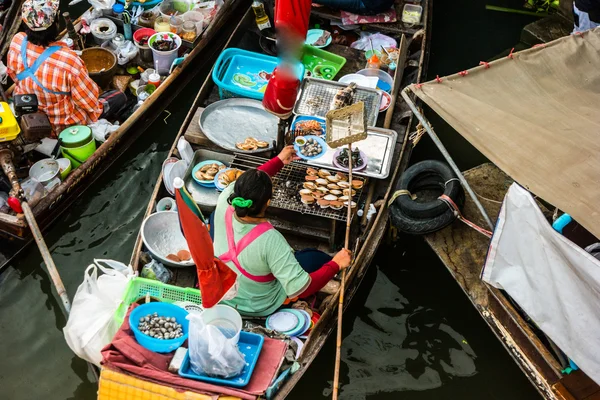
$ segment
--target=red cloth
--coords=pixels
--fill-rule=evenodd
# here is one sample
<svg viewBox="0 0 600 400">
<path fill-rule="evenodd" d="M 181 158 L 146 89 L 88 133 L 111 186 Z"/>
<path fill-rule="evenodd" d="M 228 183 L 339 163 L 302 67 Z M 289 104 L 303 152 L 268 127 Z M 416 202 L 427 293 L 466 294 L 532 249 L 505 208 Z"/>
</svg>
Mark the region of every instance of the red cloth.
<svg viewBox="0 0 600 400">
<path fill-rule="evenodd" d="M 196 266 L 200 290 L 202 295 L 203 306 L 207 308 L 212 307 L 220 301 L 231 287 L 235 284 L 238 275 L 224 263 L 214 256 L 212 241 L 208 229 L 200 217 L 200 212 L 190 196 L 185 192 L 185 188 L 176 189 L 176 200 L 181 228 L 188 245 L 193 260 Z"/>
<path fill-rule="evenodd" d="M 264 393 L 275 376 L 283 359 L 287 346 L 284 342 L 268 338 L 265 339 L 258 361 L 248 385 L 242 389 L 214 385 L 209 383 L 185 378 L 168 371 L 168 366 L 175 353 L 162 354 L 156 353 L 146 349 L 138 344 L 129 326 L 129 312 L 138 305 L 134 304 L 128 312 L 124 322 L 111 343 L 102 350 L 103 361 L 102 365 L 107 368 L 132 375 L 144 380 L 171 387 L 182 391 L 186 390 L 209 395 L 222 394 L 239 397 L 243 399 L 253 400 Z"/>
<path fill-rule="evenodd" d="M 309 274 L 311 278 L 311 283 L 303 293 L 299 295 L 300 298 L 304 298 L 308 297 L 317 292 L 327 284 L 339 271 L 339 265 L 334 261 L 330 261 L 317 270 Z"/>
<path fill-rule="evenodd" d="M 268 161 L 257 168 L 259 170 L 267 173 L 270 177 L 274 177 L 284 166 L 284 165 L 280 158 L 276 156 Z"/>
</svg>

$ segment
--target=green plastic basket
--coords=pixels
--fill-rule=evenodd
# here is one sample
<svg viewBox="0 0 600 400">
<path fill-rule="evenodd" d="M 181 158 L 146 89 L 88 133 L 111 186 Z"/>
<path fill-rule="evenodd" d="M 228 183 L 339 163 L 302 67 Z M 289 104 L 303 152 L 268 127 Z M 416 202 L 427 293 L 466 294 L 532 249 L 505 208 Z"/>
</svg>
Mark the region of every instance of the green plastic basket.
<svg viewBox="0 0 600 400">
<path fill-rule="evenodd" d="M 302 63 L 305 67 L 305 71 L 310 71 L 313 77 L 329 80 L 333 80 L 337 73 L 342 69 L 346 62 L 345 58 L 330 52 L 308 45 L 304 45 L 302 52 Z"/>
<path fill-rule="evenodd" d="M 197 304 L 201 304 L 201 298 L 199 290 L 192 288 L 186 288 L 165 284 L 159 281 L 136 277 L 130 281 L 127 287 L 121 304 L 115 313 L 114 319 L 119 327 L 122 325 L 130 305 L 140 298 L 144 297 L 148 294 L 153 297 L 167 303 L 172 303 L 180 301 L 185 301 Z"/>
</svg>

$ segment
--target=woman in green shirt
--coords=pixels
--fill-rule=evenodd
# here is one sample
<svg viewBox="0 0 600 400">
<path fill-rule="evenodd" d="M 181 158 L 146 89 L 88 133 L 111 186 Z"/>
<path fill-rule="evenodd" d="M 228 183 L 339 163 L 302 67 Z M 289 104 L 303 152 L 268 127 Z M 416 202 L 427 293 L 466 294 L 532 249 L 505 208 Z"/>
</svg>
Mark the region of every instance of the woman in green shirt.
<svg viewBox="0 0 600 400">
<path fill-rule="evenodd" d="M 295 152 L 292 146 L 288 146 L 277 156 L 258 168 L 245 171 L 233 185 L 229 185 L 220 195 L 214 215 L 214 250 L 216 255 L 238 274 L 238 289 L 236 297 L 228 302 L 244 315 L 257 316 L 269 315 L 278 309 L 287 298 L 307 297 L 317 292 L 342 269 L 349 266 L 352 254 L 344 248 L 332 258 L 325 253 L 315 250 L 294 252 L 281 233 L 275 230 L 264 216 L 271 199 L 273 188 L 271 177 L 280 171 L 282 167 L 295 159 Z"/>
</svg>

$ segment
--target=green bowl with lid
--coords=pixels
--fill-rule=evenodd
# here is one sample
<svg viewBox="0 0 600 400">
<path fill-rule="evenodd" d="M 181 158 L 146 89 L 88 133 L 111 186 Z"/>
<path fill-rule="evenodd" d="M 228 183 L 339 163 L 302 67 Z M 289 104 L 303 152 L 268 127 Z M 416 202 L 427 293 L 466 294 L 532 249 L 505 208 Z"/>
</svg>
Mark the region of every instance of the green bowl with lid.
<svg viewBox="0 0 600 400">
<path fill-rule="evenodd" d="M 60 147 L 62 155 L 70 160 L 73 168 L 77 168 L 87 160 L 96 151 L 96 144 L 90 128 L 82 125 L 77 125 L 64 129 L 59 135 Z"/>
</svg>

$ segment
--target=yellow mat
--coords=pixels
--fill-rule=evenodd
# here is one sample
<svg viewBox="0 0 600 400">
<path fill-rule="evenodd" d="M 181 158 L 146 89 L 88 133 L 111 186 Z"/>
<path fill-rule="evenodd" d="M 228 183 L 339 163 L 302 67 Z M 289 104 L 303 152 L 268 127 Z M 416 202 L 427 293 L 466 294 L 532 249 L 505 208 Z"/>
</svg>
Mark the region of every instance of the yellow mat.
<svg viewBox="0 0 600 400">
<path fill-rule="evenodd" d="M 214 397 L 188 391 L 184 392 L 177 391 L 173 388 L 146 381 L 133 376 L 128 375 L 105 368 L 103 368 L 101 372 L 98 395 L 98 400 L 197 400 L 210 400 Z M 240 400 L 237 397 L 225 396 L 221 396 L 218 400 Z"/>
</svg>

